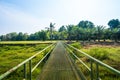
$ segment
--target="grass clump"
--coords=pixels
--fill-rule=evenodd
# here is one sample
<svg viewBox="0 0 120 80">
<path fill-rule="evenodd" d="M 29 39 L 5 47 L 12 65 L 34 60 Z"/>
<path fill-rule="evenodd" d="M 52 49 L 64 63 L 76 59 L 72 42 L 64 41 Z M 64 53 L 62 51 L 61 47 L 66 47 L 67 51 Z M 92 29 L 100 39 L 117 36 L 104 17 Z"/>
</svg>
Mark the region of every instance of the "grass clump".
<svg viewBox="0 0 120 80">
<path fill-rule="evenodd" d="M 72 46 L 77 48 L 80 49 L 82 48 L 82 46 L 80 42 L 76 42 L 71 44 Z"/>
<path fill-rule="evenodd" d="M 84 46 L 81 48 L 80 46 L 80 49 L 77 45 L 76 49 L 77 48 L 86 53 L 99 60 L 103 62 L 104 63 L 105 63 L 110 66 L 120 71 L 120 65 L 119 67 L 120 63 L 120 59 L 119 61 L 120 57 L 120 46 L 113 46 L 99 45 L 95 45 L 91 46 L 93 45 L 87 45 L 89 46 Z M 113 72 L 108 69 L 104 67 L 99 65 L 100 78 L 104 80 L 120 80 L 120 76 L 119 76 Z M 90 69 L 90 59 L 84 55 L 79 52 L 75 52 L 75 51 L 74 49 L 73 51 Z M 81 70 L 85 75 L 87 78 L 87 80 L 90 80 L 90 76 L 89 71 L 87 73 L 87 70 L 83 64 L 82 64 L 77 60 L 76 59 L 76 63 Z M 92 72 L 96 73 L 96 65 L 94 61 L 93 68 L 94 71 Z M 95 75 L 94 77 L 96 77 Z"/>
<path fill-rule="evenodd" d="M 2 45 L 4 44 L 0 45 L 0 75 L 6 72 L 7 71 L 20 63 L 33 55 L 43 49 L 47 46 L 51 44 L 43 44 L 27 45 L 17 45 L 19 44 L 15 45 L 17 44 L 11 45 Z M 6 78 L 3 80 L 21 80 L 23 77 L 23 66 L 21 66 L 21 67 Z M 36 63 L 47 53 L 41 53 L 32 60 L 32 66 L 35 66 L 35 62 Z M 39 69 L 41 68 L 39 67 L 38 69 L 34 71 L 33 76 L 33 78 L 35 78 L 34 75 L 39 75 L 37 74 Z M 27 68 L 27 72 L 29 72 L 29 68 Z M 28 64 L 27 62 L 27 66 L 29 66 Z M 28 75 L 29 77 L 29 74 Z"/>
<path fill-rule="evenodd" d="M 103 48 L 95 48 L 97 47 L 90 49 L 85 50 L 87 49 L 82 49 L 82 51 L 83 51 L 95 58 L 100 60 L 104 60 L 109 58 L 109 54 L 108 50 L 107 50 Z"/>
</svg>

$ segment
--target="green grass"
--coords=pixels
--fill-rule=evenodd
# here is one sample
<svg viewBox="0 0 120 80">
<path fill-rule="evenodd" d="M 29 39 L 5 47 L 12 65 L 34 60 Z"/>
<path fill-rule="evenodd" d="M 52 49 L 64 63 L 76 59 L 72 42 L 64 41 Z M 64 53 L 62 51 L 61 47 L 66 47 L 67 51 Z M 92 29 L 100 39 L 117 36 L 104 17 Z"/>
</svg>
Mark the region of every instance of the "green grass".
<svg viewBox="0 0 120 80">
<path fill-rule="evenodd" d="M 86 47 L 86 46 L 81 47 L 80 43 L 74 43 L 70 45 L 74 45 L 74 47 L 76 47 L 84 52 L 85 52 L 90 55 L 97 59 L 98 59 L 104 63 L 105 63 L 118 70 L 120 70 L 120 59 L 119 61 L 120 57 L 120 46 L 103 46 L 105 45 L 101 46 L 102 45 L 90 46 Z M 99 65 L 100 71 L 100 75 L 101 79 L 106 80 L 120 80 L 120 77 L 117 76 L 113 73 L 104 67 L 100 66 Z M 89 71 L 87 71 L 87 70 L 79 61 L 75 59 L 76 62 L 79 67 L 86 76 L 87 76 L 88 80 L 89 80 L 90 76 L 89 75 Z M 84 61 L 90 68 L 90 60 L 85 56 L 80 53 L 79 53 L 75 51 L 73 52 L 75 52 L 77 56 L 79 56 L 82 61 Z M 94 65 L 94 72 L 95 74 L 95 70 L 96 66 L 94 63 L 93 67 Z"/>
<path fill-rule="evenodd" d="M 71 44 L 72 46 L 78 48 L 76 49 L 81 49 L 83 46 L 79 43 L 81 42 L 76 42 Z"/>
<path fill-rule="evenodd" d="M 116 63 L 116 66 L 119 61 L 120 63 L 119 57 L 120 59 L 120 47 L 114 47 L 110 46 L 112 47 L 108 47 L 102 46 L 103 47 L 99 46 L 95 47 L 96 46 L 92 47 L 89 47 L 91 48 L 85 49 L 86 48 L 80 49 L 83 51 L 96 58 L 112 66 L 112 63 L 111 65 L 112 62 Z M 111 63 L 109 63 L 110 61 Z M 120 70 L 120 69 L 119 68 L 119 70 Z"/>
<path fill-rule="evenodd" d="M 30 57 L 36 53 L 43 49 L 47 46 L 51 44 L 47 43 L 47 45 L 45 42 L 45 44 L 41 44 L 27 45 L 20 45 L 16 44 L 18 45 L 14 44 L 10 45 L 5 44 L 4 46 L 4 44 L 0 44 L 0 75 L 4 73 L 15 66 L 20 63 L 26 59 Z M 23 66 L 21 67 L 16 71 L 11 74 L 11 75 L 4 79 L 7 80 L 21 80 L 23 76 Z M 36 66 L 35 65 L 45 54 L 46 53 L 41 53 L 32 60 L 32 66 Z M 41 69 L 42 65 L 40 67 L 33 72 L 33 78 L 34 80 L 36 76 L 37 77 L 36 73 L 37 74 L 39 74 L 39 73 Z M 29 68 L 27 68 L 27 72 L 29 72 Z M 43 62 L 42 64 L 44 64 Z M 27 65 L 28 67 L 28 64 Z"/>
<path fill-rule="evenodd" d="M 0 41 L 0 44 L 43 44 L 41 43 L 45 44 L 46 43 L 47 44 L 57 42 L 55 41 Z"/>
</svg>

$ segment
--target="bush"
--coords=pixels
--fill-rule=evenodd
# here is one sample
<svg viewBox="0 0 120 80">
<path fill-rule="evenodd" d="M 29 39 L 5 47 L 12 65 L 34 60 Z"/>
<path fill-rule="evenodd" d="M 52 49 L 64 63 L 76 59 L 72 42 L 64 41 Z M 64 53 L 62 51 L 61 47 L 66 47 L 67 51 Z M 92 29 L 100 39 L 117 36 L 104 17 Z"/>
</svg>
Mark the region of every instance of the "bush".
<svg viewBox="0 0 120 80">
<path fill-rule="evenodd" d="M 81 49 L 82 48 L 82 44 L 81 46 L 80 42 L 74 42 L 76 43 L 72 43 L 71 45 L 76 48 Z"/>
<path fill-rule="evenodd" d="M 106 50 L 102 48 L 93 48 L 89 50 L 88 53 L 90 55 L 100 60 L 103 60 L 108 59 L 108 53 L 110 53 Z"/>
</svg>

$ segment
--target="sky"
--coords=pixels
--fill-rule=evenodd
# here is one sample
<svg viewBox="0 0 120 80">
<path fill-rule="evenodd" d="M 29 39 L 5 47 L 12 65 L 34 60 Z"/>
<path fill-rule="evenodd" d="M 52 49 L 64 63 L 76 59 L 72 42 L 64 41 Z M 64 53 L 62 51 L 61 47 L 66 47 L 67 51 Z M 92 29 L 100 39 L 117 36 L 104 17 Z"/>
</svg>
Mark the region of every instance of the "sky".
<svg viewBox="0 0 120 80">
<path fill-rule="evenodd" d="M 17 32 L 30 33 L 28 34 L 34 33 L 41 30 L 45 30 L 45 27 L 49 27 L 50 22 L 56 23 L 55 26 L 56 30 L 63 25 L 73 24 L 76 25 L 82 20 L 88 20 L 92 22 L 96 25 L 103 25 L 107 27 L 109 26 L 107 24 L 109 20 L 114 19 L 119 19 L 120 21 L 120 0 L 0 0 L 0 35 L 5 34 L 12 32 Z"/>
</svg>

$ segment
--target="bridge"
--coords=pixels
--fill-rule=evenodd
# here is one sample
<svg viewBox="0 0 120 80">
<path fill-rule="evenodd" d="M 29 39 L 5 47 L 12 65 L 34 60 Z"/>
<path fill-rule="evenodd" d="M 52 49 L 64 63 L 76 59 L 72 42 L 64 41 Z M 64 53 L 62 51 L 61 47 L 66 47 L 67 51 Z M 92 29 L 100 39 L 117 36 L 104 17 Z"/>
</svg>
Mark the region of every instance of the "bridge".
<svg viewBox="0 0 120 80">
<path fill-rule="evenodd" d="M 87 80 L 87 79 L 80 69 L 78 67 L 71 56 L 72 55 L 72 56 L 78 60 L 82 65 L 83 63 L 83 67 L 84 65 L 86 69 L 88 69 L 90 77 L 90 79 L 88 80 L 101 80 L 100 76 L 99 75 L 100 71 L 99 70 L 99 66 L 104 66 L 102 67 L 106 68 L 112 72 L 117 76 L 115 80 L 120 80 L 120 71 L 117 70 L 106 64 L 105 64 L 102 62 L 83 52 L 77 49 L 72 46 L 71 46 L 68 44 L 62 42 L 59 42 L 55 43 L 45 48 L 41 51 L 37 53 L 31 57 L 27 59 L 13 68 L 8 71 L 0 76 L 0 80 L 4 79 L 5 78 L 19 68 L 19 67 L 24 66 L 23 79 L 24 80 L 32 80 L 32 73 L 36 68 L 36 66 L 37 68 L 39 64 L 40 65 L 42 61 L 47 58 L 49 54 L 50 55 L 43 67 L 42 70 L 36 79 L 39 80 Z M 32 66 L 32 60 L 35 56 L 39 55 L 39 54 L 47 49 L 49 48 L 50 48 L 50 49 L 42 59 L 33 67 Z M 72 50 L 77 51 L 82 54 L 86 56 L 90 59 L 90 67 L 88 66 L 76 55 L 74 53 Z M 28 61 L 29 65 L 29 76 L 27 76 L 27 74 L 26 70 L 27 66 L 26 65 Z M 96 69 L 95 67 L 96 71 L 95 69 L 96 72 L 93 71 L 94 67 L 93 68 L 93 63 L 97 64 L 96 65 Z M 69 52 L 70 53 L 72 54 L 70 56 Z M 94 76 L 95 75 L 97 76 Z"/>
<path fill-rule="evenodd" d="M 70 58 L 67 53 L 62 43 L 60 42 L 58 42 L 55 48 L 51 54 L 51 55 L 44 67 L 42 72 L 41 73 L 40 78 L 39 76 L 38 80 L 80 80 L 80 78 L 78 74 L 76 68 L 75 70 L 75 66 Z"/>
</svg>

